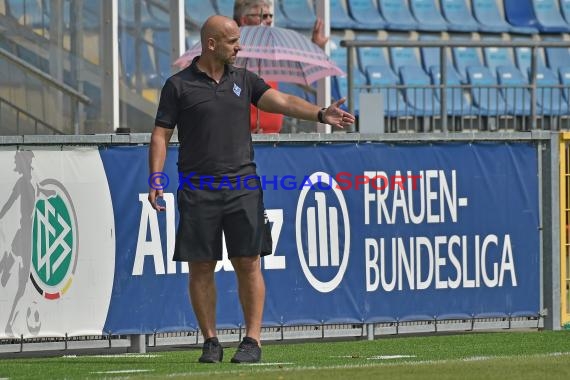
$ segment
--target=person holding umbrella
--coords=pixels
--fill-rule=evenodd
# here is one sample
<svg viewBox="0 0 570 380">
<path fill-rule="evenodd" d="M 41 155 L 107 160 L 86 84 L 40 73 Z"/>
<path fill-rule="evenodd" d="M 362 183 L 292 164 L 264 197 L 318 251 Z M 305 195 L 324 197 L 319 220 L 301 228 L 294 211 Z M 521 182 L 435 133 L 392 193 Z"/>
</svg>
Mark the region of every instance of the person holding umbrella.
<svg viewBox="0 0 570 380">
<path fill-rule="evenodd" d="M 258 25 L 271 27 L 273 23 L 273 15 L 271 12 L 272 2 L 269 0 L 235 0 L 234 6 L 233 17 L 238 26 L 251 26 Z M 252 105 L 251 108 L 251 114 L 250 127 L 252 132 L 273 133 L 280 133 L 283 122 L 283 115 L 269 113 L 261 111 Z M 324 34 L 324 22 L 318 17 L 314 24 L 311 41 L 323 49 L 329 39 Z M 267 81 L 267 84 L 274 88 L 278 88 L 278 83 L 273 81 Z"/>
<path fill-rule="evenodd" d="M 333 125 L 338 128 L 344 128 L 354 123 L 356 117 L 338 107 L 346 100 L 341 99 L 323 109 L 302 99 L 271 88 L 255 73 L 233 66 L 240 49 L 240 29 L 234 20 L 216 14 L 207 19 L 201 29 L 201 55 L 194 58 L 190 66 L 170 77 L 163 86 L 149 149 L 149 173 L 162 172 L 170 139 L 174 128 L 178 127 L 179 143 L 178 166 L 181 182 L 178 193 L 179 223 L 176 236 L 174 260 L 189 262 L 189 293 L 192 306 L 205 341 L 199 361 L 210 363 L 223 361 L 223 350 L 216 337 L 216 290 L 214 276 L 216 262 L 222 259 L 222 231 L 225 235 L 228 254 L 237 275 L 238 292 L 246 327 L 245 336 L 231 361 L 237 363 L 259 362 L 261 358 L 260 335 L 265 296 L 265 288 L 260 262 L 262 239 L 265 226 L 262 192 L 253 157 L 253 148 L 249 124 L 250 104 L 257 105 L 261 110 Z M 161 188 L 153 187 L 149 190 L 148 201 L 156 211 L 163 211 L 165 207 L 156 202 L 163 194 Z M 211 187 L 201 187 L 200 182 L 204 175 L 213 180 Z M 222 181 L 235 186 L 218 187 Z"/>
<path fill-rule="evenodd" d="M 233 18 L 240 27 L 244 25 L 253 25 L 272 26 L 273 19 L 273 15 L 270 11 L 272 3 L 268 0 L 236 0 L 234 4 L 234 11 Z M 280 133 L 283 122 L 283 115 L 264 112 L 251 105 L 250 122 L 250 130 L 255 133 L 259 132 L 268 133 Z M 273 88 L 278 88 L 278 83 L 273 81 L 267 81 L 267 84 Z"/>
</svg>

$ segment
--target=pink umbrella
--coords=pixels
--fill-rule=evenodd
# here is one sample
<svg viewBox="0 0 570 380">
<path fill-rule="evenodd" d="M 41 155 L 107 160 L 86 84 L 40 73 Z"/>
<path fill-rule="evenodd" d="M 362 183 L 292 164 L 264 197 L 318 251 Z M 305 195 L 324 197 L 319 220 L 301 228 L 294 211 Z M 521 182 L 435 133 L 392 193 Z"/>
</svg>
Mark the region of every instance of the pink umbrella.
<svg viewBox="0 0 570 380">
<path fill-rule="evenodd" d="M 303 35 L 293 30 L 276 27 L 258 26 L 242 26 L 240 30 L 240 42 L 242 49 L 238 54 L 235 66 L 244 67 L 257 73 L 265 80 L 297 83 L 303 85 L 309 85 L 317 80 L 329 76 L 344 76 L 344 72 L 316 45 Z M 182 69 L 190 65 L 193 58 L 201 54 L 201 44 L 199 42 L 175 61 L 173 65 Z"/>
</svg>

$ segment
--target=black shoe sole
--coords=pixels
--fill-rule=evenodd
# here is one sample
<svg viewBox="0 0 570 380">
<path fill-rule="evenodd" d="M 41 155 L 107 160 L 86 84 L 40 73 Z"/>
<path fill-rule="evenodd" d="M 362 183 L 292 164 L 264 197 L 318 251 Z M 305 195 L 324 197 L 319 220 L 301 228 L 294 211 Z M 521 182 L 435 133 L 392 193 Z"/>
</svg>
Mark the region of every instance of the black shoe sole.
<svg viewBox="0 0 570 380">
<path fill-rule="evenodd" d="M 221 363 L 221 359 L 220 361 L 212 361 L 200 360 L 197 362 L 201 363 L 210 364 L 217 363 Z"/>
<path fill-rule="evenodd" d="M 234 358 L 232 358 L 231 361 L 231 363 L 240 364 L 246 364 L 257 363 L 261 362 L 261 359 L 253 361 L 243 361 L 237 360 Z"/>
</svg>

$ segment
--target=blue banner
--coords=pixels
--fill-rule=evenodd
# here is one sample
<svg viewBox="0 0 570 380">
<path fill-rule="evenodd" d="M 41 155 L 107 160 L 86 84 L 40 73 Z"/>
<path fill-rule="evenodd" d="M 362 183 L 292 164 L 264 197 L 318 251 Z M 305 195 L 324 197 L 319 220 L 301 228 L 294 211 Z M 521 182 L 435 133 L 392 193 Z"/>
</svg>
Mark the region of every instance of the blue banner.
<svg viewBox="0 0 570 380">
<path fill-rule="evenodd" d="M 369 322 L 462 317 L 536 315 L 540 307 L 539 259 L 538 168 L 536 146 L 524 143 L 447 144 L 356 144 L 255 146 L 255 155 L 273 235 L 275 254 L 263 259 L 262 266 L 267 287 L 264 325 L 311 323 Z M 105 331 L 115 333 L 141 333 L 195 329 L 196 322 L 188 301 L 186 265 L 171 262 L 177 218 L 175 197 L 178 181 L 176 148 L 170 148 L 164 171 L 170 182 L 165 190 L 167 213 L 155 214 L 146 201 L 148 190 L 148 147 L 123 147 L 100 150 L 113 200 L 116 231 L 116 255 L 114 287 Z M 234 274 L 228 260 L 217 266 L 218 306 L 218 324 L 221 328 L 243 325 Z"/>
</svg>

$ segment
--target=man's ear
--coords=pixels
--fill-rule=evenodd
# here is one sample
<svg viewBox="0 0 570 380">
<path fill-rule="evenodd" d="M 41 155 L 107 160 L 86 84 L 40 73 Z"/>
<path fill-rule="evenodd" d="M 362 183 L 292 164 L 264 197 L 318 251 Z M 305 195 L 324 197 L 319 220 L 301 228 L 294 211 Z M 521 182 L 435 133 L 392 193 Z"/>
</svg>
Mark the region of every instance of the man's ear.
<svg viewBox="0 0 570 380">
<path fill-rule="evenodd" d="M 208 38 L 208 48 L 210 51 L 214 51 L 215 50 L 216 42 L 214 38 Z"/>
</svg>

